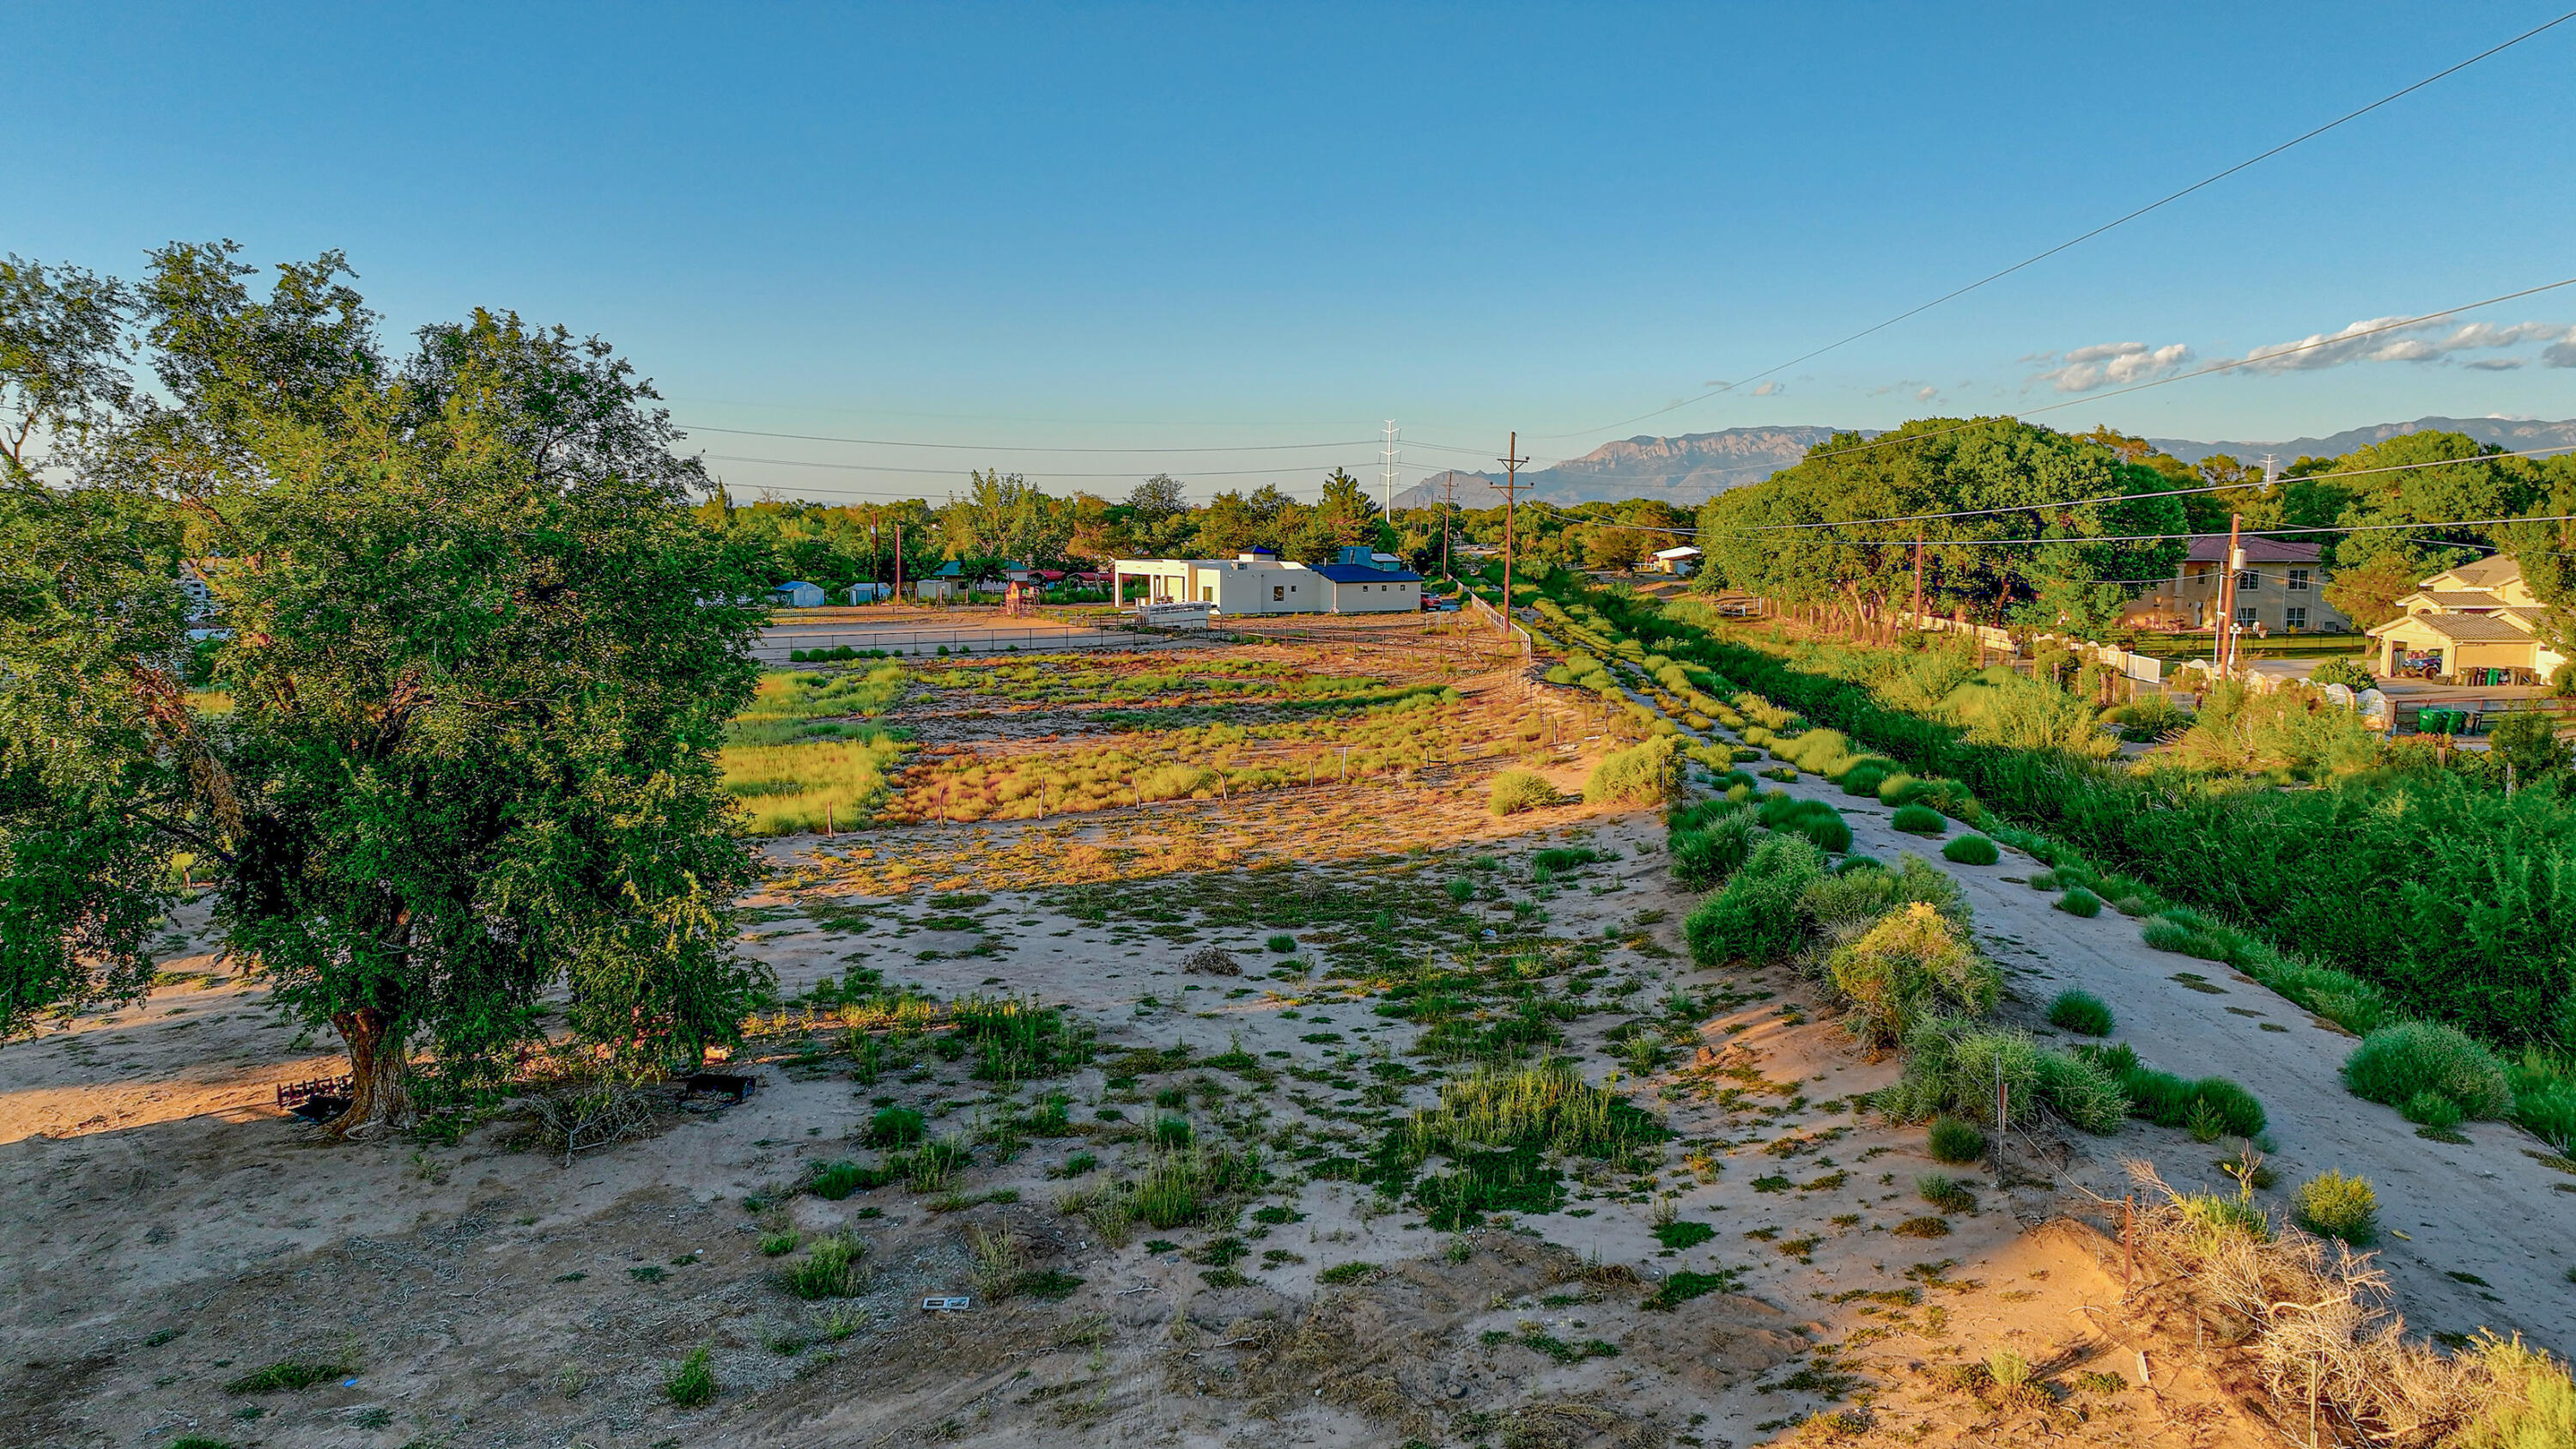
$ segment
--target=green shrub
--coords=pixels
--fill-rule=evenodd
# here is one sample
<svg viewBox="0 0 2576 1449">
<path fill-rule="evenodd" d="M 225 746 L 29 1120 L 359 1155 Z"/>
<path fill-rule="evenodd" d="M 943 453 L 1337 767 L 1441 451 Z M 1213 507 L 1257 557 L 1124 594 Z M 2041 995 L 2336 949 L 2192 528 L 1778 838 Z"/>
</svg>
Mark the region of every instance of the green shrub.
<svg viewBox="0 0 2576 1449">
<path fill-rule="evenodd" d="M 1269 936 L 1264 943 L 1267 950 L 1275 954 L 1285 955 L 1292 954 L 1297 950 L 1297 941 L 1293 935 L 1282 933 Z"/>
<path fill-rule="evenodd" d="M 663 1387 L 667 1399 L 676 1407 L 686 1409 L 701 1407 L 713 1401 L 718 1394 L 718 1385 L 710 1365 L 708 1350 L 702 1346 L 693 1350 L 665 1379 Z"/>
<path fill-rule="evenodd" d="M 1930 837 L 1942 835 L 1948 828 L 1948 820 L 1930 806 L 1919 804 L 1908 804 L 1897 809 L 1891 819 L 1891 827 L 1900 832 Z"/>
<path fill-rule="evenodd" d="M 1834 951 L 1826 962 L 1832 988 L 1849 1006 L 1847 1025 L 1854 1035 L 1875 1045 L 1894 1046 L 1926 1018 L 1937 1015 L 1983 1015 L 1993 1008 L 2001 977 L 1931 904 L 1916 902 L 1886 916 L 1857 940 Z"/>
<path fill-rule="evenodd" d="M 1983 1157 L 1986 1147 L 1986 1136 L 1977 1126 L 1963 1119 L 1945 1115 L 1934 1119 L 1927 1132 L 1927 1149 L 1936 1161 L 1954 1165 L 1974 1163 Z"/>
<path fill-rule="evenodd" d="M 780 1285 L 793 1296 L 809 1301 L 851 1296 L 859 1291 L 859 1264 L 866 1246 L 854 1238 L 838 1234 L 815 1240 L 806 1257 L 779 1275 Z"/>
<path fill-rule="evenodd" d="M 2192 1080 L 2142 1067 L 2128 1046 L 2106 1048 L 2079 1047 L 2075 1050 L 2111 1071 L 2131 1103 L 2130 1113 L 2163 1126 L 2188 1130 L 2208 1141 L 2225 1134 L 2249 1139 L 2263 1131 L 2267 1118 L 2258 1100 L 2242 1086 L 2226 1078 L 2213 1076 Z"/>
<path fill-rule="evenodd" d="M 2358 660 L 2345 657 L 2336 657 L 2324 661 L 2315 666 L 2309 675 L 2308 682 L 2320 687 L 2330 684 L 2341 684 L 2357 692 L 2374 687 L 2376 681 Z"/>
<path fill-rule="evenodd" d="M 2410 1121 L 2439 1133 L 2452 1132 L 2466 1119 L 2461 1104 L 2442 1093 L 2429 1089 L 2418 1093 L 2399 1105 L 2400 1114 Z"/>
<path fill-rule="evenodd" d="M 1963 835 L 1949 840 L 1942 849 L 1942 857 L 1954 863 L 1981 866 L 1995 865 L 2001 856 L 1993 840 L 1979 835 Z"/>
<path fill-rule="evenodd" d="M 1837 780 L 1845 794 L 1874 799 L 1887 773 L 1885 767 L 1875 762 L 1862 762 L 1843 772 Z"/>
<path fill-rule="evenodd" d="M 2047 1019 L 2051 1025 L 2083 1035 L 2098 1037 L 2109 1036 L 2114 1024 L 2111 1009 L 2098 997 L 2080 990 L 2068 990 L 2058 994 L 2049 1005 Z"/>
<path fill-rule="evenodd" d="M 1526 769 L 1509 769 L 1496 776 L 1490 789 L 1489 808 L 1493 815 L 1503 817 L 1551 806 L 1557 802 L 1557 790 L 1542 776 Z"/>
<path fill-rule="evenodd" d="M 1925 1174 L 1916 1180 L 1917 1193 L 1923 1200 L 1947 1213 L 1966 1213 L 1974 1210 L 1978 1201 L 1967 1186 L 1944 1174 Z"/>
<path fill-rule="evenodd" d="M 901 1107 L 886 1107 L 874 1114 L 862 1139 L 869 1145 L 885 1148 L 909 1147 L 922 1141 L 925 1131 L 925 1119 L 922 1113 L 914 1109 Z"/>
<path fill-rule="evenodd" d="M 1678 760 L 1679 745 L 1672 736 L 1660 736 L 1604 757 L 1595 767 L 1585 785 L 1584 798 L 1587 803 L 1659 804 L 1679 788 L 1684 773 Z"/>
<path fill-rule="evenodd" d="M 2452 1027 L 2424 1022 L 2404 1022 L 2372 1031 L 2348 1057 L 2341 1072 L 2349 1090 L 2366 1099 L 2400 1107 L 2427 1093 L 2450 1100 L 2465 1118 L 2483 1119 L 2501 1116 L 2513 1106 L 2513 1095 L 2502 1064 L 2491 1052 Z"/>
<path fill-rule="evenodd" d="M 1822 801 L 1797 799 L 1782 792 L 1774 792 L 1764 798 L 1759 814 L 1762 824 L 1776 831 L 1803 836 L 1824 851 L 1838 853 L 1848 849 L 1851 843 L 1851 829 L 1837 810 Z"/>
<path fill-rule="evenodd" d="M 2068 1052 L 2046 1052 L 2039 1057 L 2039 1096 L 2044 1106 L 2082 1131 L 2106 1136 L 2119 1130 L 2132 1105 L 2116 1076 L 2087 1058 Z"/>
<path fill-rule="evenodd" d="M 1708 897 L 1685 919 L 1684 937 L 1694 960 L 1704 966 L 1718 966 L 1741 960 L 1765 962 L 1788 953 L 1803 941 L 1807 928 L 1797 906 L 1804 889 L 1825 873 L 1822 855 L 1806 840 L 1776 835 L 1763 841 L 1720 890 Z"/>
<path fill-rule="evenodd" d="M 2312 1232 L 2357 1246 L 2366 1246 L 2376 1237 L 2378 1204 L 2373 1187 L 2366 1179 L 2330 1171 L 2308 1181 L 2297 1191 L 2295 1221 Z"/>
<path fill-rule="evenodd" d="M 271 1364 L 226 1382 L 223 1391 L 231 1396 L 301 1390 L 354 1374 L 357 1370 L 353 1364 L 334 1359 L 316 1361 L 286 1360 Z"/>
<path fill-rule="evenodd" d="M 1672 879 L 1679 888 L 1696 893 L 1713 889 L 1742 867 L 1753 849 L 1753 827 L 1750 815 L 1739 812 L 1699 829 L 1674 831 L 1667 840 L 1667 852 Z"/>
<path fill-rule="evenodd" d="M 2056 909 L 2084 918 L 2097 917 L 2103 904 L 2100 898 L 2091 891 L 2081 886 L 2076 886 L 2066 890 L 2055 904 Z"/>
</svg>

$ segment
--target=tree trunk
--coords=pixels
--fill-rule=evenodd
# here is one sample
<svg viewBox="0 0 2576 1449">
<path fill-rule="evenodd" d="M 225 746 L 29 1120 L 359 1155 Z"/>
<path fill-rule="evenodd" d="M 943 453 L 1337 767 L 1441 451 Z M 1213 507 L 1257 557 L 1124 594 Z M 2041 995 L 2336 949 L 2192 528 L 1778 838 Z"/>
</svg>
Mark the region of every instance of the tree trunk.
<svg viewBox="0 0 2576 1449">
<path fill-rule="evenodd" d="M 413 1118 L 408 1079 L 408 1055 L 401 1031 L 389 1013 L 370 1007 L 338 1013 L 331 1019 L 346 1043 L 351 1065 L 352 1092 L 350 1109 L 327 1125 L 331 1132 L 344 1136 L 367 1128 L 407 1126 Z"/>
</svg>

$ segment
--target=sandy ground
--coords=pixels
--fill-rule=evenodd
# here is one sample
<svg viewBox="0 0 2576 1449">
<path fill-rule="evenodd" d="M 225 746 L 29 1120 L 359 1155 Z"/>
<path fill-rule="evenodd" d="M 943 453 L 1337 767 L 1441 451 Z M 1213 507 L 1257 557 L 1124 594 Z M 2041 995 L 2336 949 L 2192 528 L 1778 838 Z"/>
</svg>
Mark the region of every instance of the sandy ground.
<svg viewBox="0 0 2576 1449">
<path fill-rule="evenodd" d="M 1021 992 L 1095 1026 L 1100 1058 L 1054 1079 L 1001 1088 L 925 1051 L 866 1081 L 833 1037 L 776 1020 L 736 1058 L 761 1088 L 741 1106 L 660 1112 L 648 1134 L 566 1157 L 526 1142 L 524 1120 L 488 1119 L 456 1140 L 333 1144 L 273 1107 L 276 1083 L 334 1069 L 337 1057 L 268 1019 L 260 987 L 213 974 L 184 912 L 167 943 L 169 980 L 146 1004 L 0 1049 L 0 1296 L 0 1444 L 162 1447 L 189 1435 L 236 1446 L 607 1446 L 1142 1443 L 1190 1445 L 1744 1445 L 1782 1437 L 1823 1411 L 1907 1443 L 2254 1444 L 2266 1434 L 2183 1344 L 2120 1317 L 2117 1249 L 2076 1221 L 2136 1155 L 2180 1182 L 2218 1183 L 2210 1150 L 2162 1128 L 2021 1144 L 2008 1181 L 1966 1172 L 1977 1206 L 1937 1212 L 1914 1195 L 1923 1137 L 1855 1110 L 1897 1067 L 1865 1056 L 1791 973 L 1690 970 L 1653 816 L 1571 805 L 1495 822 L 1471 781 L 1353 786 L 1257 807 L 1210 801 L 1023 826 L 911 827 L 773 844 L 781 875 L 746 938 L 791 994 L 861 966 L 939 997 Z M 2332 1085 L 2339 1042 L 2254 986 L 2188 991 L 2124 920 L 2064 917 L 2000 868 L 1959 873 L 2027 1014 L 2067 981 L 2110 999 L 2142 1056 L 2245 1081 L 2270 1108 L 2287 1181 L 2326 1165 L 2369 1173 L 2410 1240 L 2390 1249 L 2408 1312 L 2422 1328 L 2511 1327 L 2564 1346 L 2565 1183 L 2488 1126 L 2464 1149 L 2429 1143 Z M 1486 884 L 1486 932 L 1423 944 L 1436 955 L 1520 927 L 1543 932 L 1548 991 L 1576 1005 L 1563 1041 L 1593 1080 L 1616 1079 L 1675 1134 L 1650 1174 L 1580 1173 L 1560 1205 L 1444 1235 L 1367 1187 L 1310 1172 L 1326 1154 L 1357 1155 L 1438 1088 L 1369 986 L 1332 975 L 1354 926 L 1211 925 L 1206 910 L 1251 880 L 1317 893 L 1434 892 L 1459 875 Z M 1205 1143 L 1263 1142 L 1273 1179 L 1217 1221 L 1113 1242 L 1057 1198 L 1145 1161 L 1144 1124 L 1182 1114 Z M 979 1149 L 941 1197 L 890 1185 L 835 1201 L 792 1191 L 818 1162 L 879 1158 L 861 1137 L 880 1105 L 921 1109 L 932 1136 L 964 1142 L 1052 1091 L 1069 1099 L 1067 1134 Z M 763 1240 L 864 1242 L 865 1284 L 851 1297 L 806 1302 L 781 1290 Z M 1962 1388 L 1954 1371 L 2002 1348 L 2037 1364 L 2050 1393 L 2013 1400 Z M 1002 1232 L 1054 1288 L 993 1299 L 973 1251 Z M 227 1393 L 228 1382 L 282 1360 L 333 1370 L 302 1391 Z M 706 1408 L 674 1408 L 664 1379 L 702 1347 L 719 1390 Z M 1612 1053 L 1614 1031 L 1668 1039 L 1667 1064 L 1642 1073 Z M 1541 882 L 1530 853 L 1572 843 L 1612 857 Z M 1881 810 L 1852 808 L 1862 849 L 1894 858 Z M 1713 1290 L 1658 1308 L 1647 1297 L 1686 1271 Z M 1183 958 L 1215 944 L 1244 974 L 1190 974 Z M 924 1296 L 965 1293 L 970 1311 L 925 1313 Z M 1560 788 L 1580 785 L 1589 755 L 1551 766 Z M 1201 1065 L 1240 1048 L 1257 1072 Z"/>
</svg>

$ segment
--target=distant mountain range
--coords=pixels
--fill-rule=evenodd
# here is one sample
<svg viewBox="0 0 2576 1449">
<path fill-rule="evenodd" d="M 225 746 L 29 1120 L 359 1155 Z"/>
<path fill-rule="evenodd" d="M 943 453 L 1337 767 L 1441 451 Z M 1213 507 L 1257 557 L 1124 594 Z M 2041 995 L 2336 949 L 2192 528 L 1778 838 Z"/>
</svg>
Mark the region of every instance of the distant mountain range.
<svg viewBox="0 0 2576 1449">
<path fill-rule="evenodd" d="M 1650 498 L 1689 508 L 1718 493 L 1762 480 L 1801 459 L 1809 448 L 1843 430 L 1820 426 L 1738 428 L 1669 438 L 1642 436 L 1605 444 L 1582 457 L 1520 473 L 1524 499 L 1560 504 Z M 2427 417 L 2410 422 L 2369 425 L 2324 437 L 2261 442 L 2148 439 L 2154 446 L 2189 463 L 2221 452 L 2250 463 L 2270 453 L 2286 464 L 2302 456 L 2330 457 L 2407 433 L 2448 430 L 2513 451 L 2576 445 L 2576 421 Z M 1395 507 L 1412 508 L 1438 503 L 1450 486 L 1460 507 L 1482 510 L 1504 502 L 1500 472 L 1453 471 L 1434 475 L 1396 494 Z M 1877 437 L 1876 430 L 1859 430 L 1862 437 Z"/>
<path fill-rule="evenodd" d="M 2208 456 L 2223 453 L 2248 463 L 2267 454 L 2275 455 L 2285 465 L 2302 456 L 2333 457 L 2398 436 L 2425 431 L 2458 432 L 2484 444 L 2520 451 L 2558 446 L 2576 447 L 2576 420 L 2547 421 L 2486 418 L 2424 417 L 2411 422 L 2378 424 L 2348 430 L 2323 438 L 2306 437 L 2277 442 L 2198 442 L 2176 439 L 2149 439 L 2157 448 L 2193 464 Z"/>
<path fill-rule="evenodd" d="M 1582 457 L 1520 473 L 1524 498 L 1566 505 L 1587 501 L 1650 498 L 1690 507 L 1719 492 L 1759 481 L 1802 458 L 1809 448 L 1835 435 L 1836 429 L 1819 426 L 1738 428 L 1676 437 L 1641 436 L 1605 444 Z M 1440 502 L 1445 484 L 1454 483 L 1459 506 L 1484 510 L 1504 502 L 1499 473 L 1454 471 L 1435 475 L 1397 494 L 1396 507 L 1409 508 Z"/>
</svg>

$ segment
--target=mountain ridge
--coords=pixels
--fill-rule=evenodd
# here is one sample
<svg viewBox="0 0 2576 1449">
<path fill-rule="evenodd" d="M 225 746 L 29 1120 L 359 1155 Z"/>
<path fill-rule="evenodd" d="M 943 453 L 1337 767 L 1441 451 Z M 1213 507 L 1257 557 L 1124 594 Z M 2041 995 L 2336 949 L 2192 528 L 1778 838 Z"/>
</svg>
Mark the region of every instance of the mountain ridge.
<svg viewBox="0 0 2576 1449">
<path fill-rule="evenodd" d="M 1525 500 L 1563 505 L 1648 498 L 1690 508 L 1723 491 L 1759 482 L 1800 460 L 1811 446 L 1844 431 L 1876 438 L 1880 430 L 1794 425 L 1738 428 L 1669 437 L 1640 435 L 1604 444 L 1585 455 L 1519 474 Z M 2515 452 L 2552 447 L 2576 448 L 2576 420 L 2425 417 L 2411 421 L 2369 424 L 2329 435 L 2264 442 L 2148 438 L 2148 443 L 2190 464 L 2220 453 L 2251 463 L 2270 453 L 2286 464 L 2302 456 L 2335 456 L 2395 437 L 2423 431 L 2450 431 Z M 1499 473 L 1448 469 L 1398 492 L 1394 501 L 1402 509 L 1440 503 L 1445 486 L 1453 486 L 1459 506 L 1482 511 L 1504 503 Z"/>
</svg>

